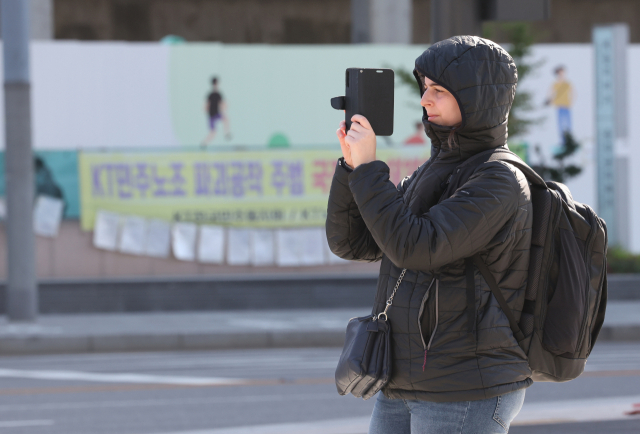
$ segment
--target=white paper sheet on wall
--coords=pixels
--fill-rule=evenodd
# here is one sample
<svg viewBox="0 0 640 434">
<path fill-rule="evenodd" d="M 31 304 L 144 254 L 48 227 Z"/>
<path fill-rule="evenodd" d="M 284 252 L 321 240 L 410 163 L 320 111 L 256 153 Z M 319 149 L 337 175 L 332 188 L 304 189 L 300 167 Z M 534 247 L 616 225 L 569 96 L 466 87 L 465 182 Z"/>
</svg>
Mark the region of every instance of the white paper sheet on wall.
<svg viewBox="0 0 640 434">
<path fill-rule="evenodd" d="M 275 232 L 270 229 L 256 229 L 251 231 L 250 239 L 251 249 L 250 247 L 251 258 L 250 263 L 255 266 L 262 266 L 273 265 L 275 261 Z"/>
<path fill-rule="evenodd" d="M 118 246 L 118 250 L 123 253 L 137 255 L 141 255 L 145 253 L 146 230 L 147 223 L 144 218 L 135 216 L 125 216 L 122 220 L 122 225 L 119 238 Z"/>
<path fill-rule="evenodd" d="M 203 225 L 199 227 L 198 254 L 198 261 L 210 263 L 220 264 L 224 263 L 225 228 L 218 226 Z"/>
<path fill-rule="evenodd" d="M 171 229 L 173 253 L 176 259 L 184 261 L 195 261 L 195 251 L 197 231 L 197 225 L 193 223 L 178 222 L 173 224 Z"/>
<path fill-rule="evenodd" d="M 171 225 L 165 221 L 157 219 L 151 219 L 147 221 L 145 241 L 145 254 L 152 257 L 166 258 L 170 255 L 171 235 Z"/>
<path fill-rule="evenodd" d="M 300 260 L 299 249 L 297 248 L 298 242 L 297 238 L 298 234 L 295 229 L 278 229 L 276 232 L 276 264 L 279 266 L 297 266 L 301 265 Z"/>
<path fill-rule="evenodd" d="M 98 211 L 96 214 L 96 219 L 94 227 L 93 242 L 95 247 L 98 248 L 108 250 L 115 251 L 117 246 L 120 221 L 121 218 L 119 214 L 106 211 Z"/>
<path fill-rule="evenodd" d="M 56 237 L 58 233 L 62 217 L 64 207 L 64 203 L 62 200 L 48 196 L 41 195 L 37 197 L 33 214 L 33 229 L 36 234 L 47 237 Z"/>
<path fill-rule="evenodd" d="M 323 246 L 324 231 L 320 228 L 302 228 L 293 230 L 298 232 L 298 239 L 297 248 L 299 253 L 301 265 L 321 265 L 325 263 L 324 257 Z"/>
<path fill-rule="evenodd" d="M 228 231 L 227 256 L 227 263 L 230 265 L 246 265 L 250 264 L 250 230 L 243 228 L 229 228 Z"/>
</svg>

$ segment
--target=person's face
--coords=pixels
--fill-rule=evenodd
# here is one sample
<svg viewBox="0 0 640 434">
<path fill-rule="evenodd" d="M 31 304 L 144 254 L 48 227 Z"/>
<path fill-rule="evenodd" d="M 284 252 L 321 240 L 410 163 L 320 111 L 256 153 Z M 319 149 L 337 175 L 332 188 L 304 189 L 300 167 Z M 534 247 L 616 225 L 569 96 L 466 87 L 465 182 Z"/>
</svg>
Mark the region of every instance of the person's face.
<svg viewBox="0 0 640 434">
<path fill-rule="evenodd" d="M 421 104 L 427 111 L 428 120 L 435 124 L 443 126 L 456 126 L 462 122 L 462 118 L 459 106 L 454 96 L 446 89 L 425 77 L 425 91 L 421 100 Z"/>
</svg>

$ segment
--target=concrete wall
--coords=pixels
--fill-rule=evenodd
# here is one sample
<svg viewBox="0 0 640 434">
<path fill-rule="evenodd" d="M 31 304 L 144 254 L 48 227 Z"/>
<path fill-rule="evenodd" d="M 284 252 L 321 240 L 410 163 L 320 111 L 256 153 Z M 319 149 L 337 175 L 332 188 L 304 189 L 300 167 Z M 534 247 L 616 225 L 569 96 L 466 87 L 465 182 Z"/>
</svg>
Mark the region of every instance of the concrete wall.
<svg viewBox="0 0 640 434">
<path fill-rule="evenodd" d="M 173 258 L 166 259 L 136 256 L 96 249 L 92 244 L 93 233 L 81 231 L 78 221 L 62 221 L 58 237 L 52 238 L 36 237 L 37 274 L 39 279 L 79 279 L 83 280 L 125 278 L 158 278 L 174 276 L 197 277 L 228 275 L 252 275 L 269 274 L 284 275 L 314 273 L 349 274 L 376 273 L 380 263 L 364 263 L 350 262 L 338 265 L 295 267 L 263 267 L 216 265 L 179 261 Z M 6 280 L 6 240 L 4 224 L 0 228 L 0 281 Z"/>
<path fill-rule="evenodd" d="M 629 24 L 630 30 L 630 43 L 640 43 L 640 2 L 636 0 L 551 0 L 551 8 L 550 19 L 546 21 L 537 21 L 532 23 L 532 29 L 535 35 L 535 43 L 584 43 L 591 42 L 592 27 L 598 24 L 616 23 L 620 22 Z M 490 24 L 485 23 L 484 31 L 491 31 L 487 36 L 497 41 L 507 41 L 506 35 Z"/>
<path fill-rule="evenodd" d="M 217 41 L 233 43 L 350 43 L 351 31 L 350 0 L 84 0 L 55 0 L 55 38 L 60 39 L 151 41 L 158 40 L 168 34 L 180 35 L 190 41 Z M 592 25 L 613 22 L 627 22 L 631 28 L 631 43 L 640 43 L 640 3 L 636 0 L 551 0 L 551 19 L 533 22 L 537 43 L 559 43 L 590 42 Z M 413 0 L 413 43 L 424 44 L 430 42 L 430 0 Z M 491 31 L 490 37 L 500 42 L 507 41 L 507 36 L 490 23 L 485 25 L 485 31 Z"/>
<path fill-rule="evenodd" d="M 55 0 L 55 34 L 58 39 L 80 39 L 146 41 L 158 40 L 169 34 L 179 35 L 190 41 L 218 41 L 232 43 L 350 43 L 350 0 L 324 0 L 320 1 L 274 0 L 269 1 L 253 0 L 131 0 L 127 1 L 115 0 Z"/>
</svg>

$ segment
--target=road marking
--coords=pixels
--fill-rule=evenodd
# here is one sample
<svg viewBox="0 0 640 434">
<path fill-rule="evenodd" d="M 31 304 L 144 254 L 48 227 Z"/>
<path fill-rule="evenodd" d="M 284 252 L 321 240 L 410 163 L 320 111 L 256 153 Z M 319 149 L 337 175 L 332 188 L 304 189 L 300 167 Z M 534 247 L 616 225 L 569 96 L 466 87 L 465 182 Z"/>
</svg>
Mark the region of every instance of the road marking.
<svg viewBox="0 0 640 434">
<path fill-rule="evenodd" d="M 598 371 L 595 370 L 591 371 L 585 371 L 580 377 L 618 377 L 622 376 L 623 377 L 640 376 L 640 370 L 600 370 Z"/>
<path fill-rule="evenodd" d="M 66 380 L 117 383 L 163 384 L 201 386 L 226 385 L 239 385 L 245 383 L 247 380 L 231 378 L 207 377 L 193 377 L 171 376 L 118 373 L 97 373 L 74 371 L 32 370 L 0 369 L 0 377 L 13 378 L 22 378 L 46 380 Z"/>
<path fill-rule="evenodd" d="M 5 395 L 26 395 L 49 394 L 74 393 L 104 392 L 119 391 L 134 391 L 185 388 L 199 388 L 252 386 L 250 387 L 265 386 L 304 385 L 314 385 L 335 384 L 335 378 L 302 378 L 300 379 L 273 379 L 257 380 L 247 379 L 244 383 L 232 384 L 167 384 L 137 384 L 129 385 L 121 384 L 110 386 L 101 385 L 99 386 L 78 386 L 56 387 L 24 388 L 16 388 L 0 389 L 0 396 Z"/>
<path fill-rule="evenodd" d="M 24 411 L 28 412 L 39 411 L 55 411 L 57 415 L 62 410 L 100 409 L 115 408 L 158 407 L 164 406 L 174 408 L 178 405 L 193 406 L 199 405 L 206 406 L 205 411 L 212 405 L 235 405 L 240 404 L 284 402 L 318 401 L 343 399 L 336 392 L 331 393 L 319 393 L 297 394 L 288 393 L 282 394 L 253 395 L 249 396 L 228 396 L 193 398 L 187 398 L 180 396 L 169 399 L 142 399 L 95 401 L 58 402 L 51 400 L 42 403 L 20 404 L 10 404 L 0 405 L 0 412 L 17 412 Z"/>
<path fill-rule="evenodd" d="M 153 381 L 147 382 L 133 381 L 132 384 L 71 386 L 20 388 L 6 388 L 0 389 L 0 396 L 13 395 L 67 394 L 84 393 L 95 393 L 121 391 L 159 390 L 182 388 L 211 387 L 241 387 L 308 385 L 314 385 L 333 384 L 336 380 L 332 377 L 297 378 L 292 379 L 282 378 L 260 379 L 232 379 L 238 382 L 231 383 L 225 382 L 204 382 L 200 380 L 208 380 L 198 377 L 196 382 L 184 381 L 173 383 L 166 381 L 159 381 L 155 378 L 167 378 L 159 376 L 146 376 L 147 380 L 153 377 Z M 640 370 L 628 370 L 626 371 L 594 371 L 582 373 L 581 377 L 633 377 L 640 376 Z M 13 378 L 35 378 L 31 375 L 14 374 Z M 60 378 L 56 375 L 56 378 L 49 377 L 45 379 L 58 380 L 65 380 L 69 378 Z M 183 380 L 190 377 L 177 377 Z M 112 381 L 108 382 L 123 383 L 119 381 Z M 124 374 L 111 374 L 115 376 Z"/>
<path fill-rule="evenodd" d="M 516 419 L 512 422 L 512 426 L 557 424 L 580 422 L 634 419 L 640 420 L 639 416 L 631 416 L 624 414 L 634 409 L 634 403 L 640 403 L 640 396 L 621 397 L 559 401 L 525 404 Z M 312 422 L 279 424 L 222 428 L 206 430 L 197 430 L 173 432 L 159 432 L 154 434 L 363 434 L 368 432 L 369 417 L 328 420 Z"/>
<path fill-rule="evenodd" d="M 277 424 L 257 426 L 234 427 L 218 429 L 184 431 L 165 433 L 153 433 L 156 434 L 365 434 L 368 432 L 370 417 L 328 420 L 314 422 L 294 423 Z"/>
<path fill-rule="evenodd" d="M 25 420 L 19 421 L 0 421 L 0 428 L 28 427 L 33 426 L 50 426 L 54 424 L 54 420 Z"/>
<path fill-rule="evenodd" d="M 632 396 L 603 398 L 593 399 L 566 400 L 560 401 L 526 403 L 511 425 L 524 425 L 555 424 L 559 423 L 621 420 L 634 418 L 640 420 L 640 418 L 626 414 L 634 409 L 634 404 L 640 403 L 640 395 Z"/>
</svg>

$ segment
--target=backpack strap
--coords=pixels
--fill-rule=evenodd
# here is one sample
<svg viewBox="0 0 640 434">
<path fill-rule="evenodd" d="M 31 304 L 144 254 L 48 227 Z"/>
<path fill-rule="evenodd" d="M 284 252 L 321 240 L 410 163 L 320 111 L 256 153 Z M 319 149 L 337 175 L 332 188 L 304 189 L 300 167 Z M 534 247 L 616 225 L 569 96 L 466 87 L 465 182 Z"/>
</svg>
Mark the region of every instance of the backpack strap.
<svg viewBox="0 0 640 434">
<path fill-rule="evenodd" d="M 494 161 L 505 161 L 515 166 L 523 172 L 526 177 L 531 183 L 542 187 L 547 188 L 546 182 L 541 177 L 516 154 L 509 150 L 503 147 L 498 147 L 500 148 L 491 149 L 481 152 L 467 159 L 454 170 L 454 174 L 460 172 L 464 169 L 473 166 L 477 167 L 484 163 Z"/>
<path fill-rule="evenodd" d="M 488 161 L 505 161 L 515 166 L 523 172 L 529 182 L 536 185 L 546 188 L 548 188 L 546 183 L 543 178 L 514 153 L 506 150 L 499 150 L 501 151 L 494 152 Z"/>
<path fill-rule="evenodd" d="M 467 159 L 454 170 L 447 180 L 448 187 L 440 200 L 445 198 L 449 192 L 465 183 L 468 178 L 481 164 L 494 161 L 502 161 L 507 162 L 521 170 L 529 182 L 545 189 L 549 188 L 543 178 L 539 175 L 516 154 L 504 147 L 500 147 L 481 152 Z M 524 335 L 520 329 L 513 313 L 509 307 L 491 272 L 477 253 L 473 257 L 465 259 L 467 291 L 467 305 L 466 310 L 468 330 L 472 334 L 475 323 L 475 286 L 473 265 L 475 264 L 489 286 L 493 294 L 509 321 L 511 329 L 518 342 L 524 340 Z M 467 176 L 467 179 L 451 179 L 457 176 Z"/>
<path fill-rule="evenodd" d="M 525 337 L 519 327 L 515 317 L 511 309 L 508 305 L 491 272 L 478 254 L 477 254 L 472 257 L 473 262 L 482 274 L 503 311 L 507 317 L 510 324 L 510 327 L 514 335 L 518 342 L 521 342 Z"/>
</svg>

